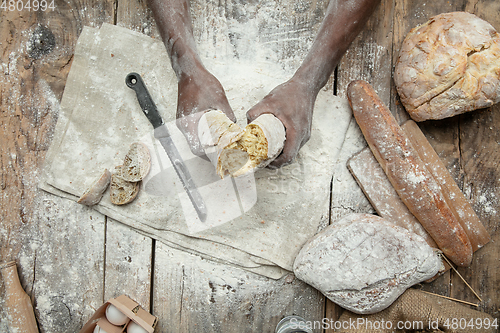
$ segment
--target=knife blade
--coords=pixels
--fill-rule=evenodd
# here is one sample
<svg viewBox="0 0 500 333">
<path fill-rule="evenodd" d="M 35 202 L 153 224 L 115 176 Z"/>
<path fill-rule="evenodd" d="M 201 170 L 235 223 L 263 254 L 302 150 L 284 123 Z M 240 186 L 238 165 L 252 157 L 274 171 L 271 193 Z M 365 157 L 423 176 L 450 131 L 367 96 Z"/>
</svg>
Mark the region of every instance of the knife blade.
<svg viewBox="0 0 500 333">
<path fill-rule="evenodd" d="M 141 76 L 137 73 L 129 73 L 126 77 L 125 81 L 127 86 L 136 92 L 137 98 L 143 112 L 154 128 L 154 137 L 159 140 L 170 160 L 179 178 L 201 221 L 205 223 L 207 216 L 207 208 L 202 197 L 197 188 L 172 139 L 167 127 L 157 109 L 156 105 L 151 97 Z"/>
</svg>

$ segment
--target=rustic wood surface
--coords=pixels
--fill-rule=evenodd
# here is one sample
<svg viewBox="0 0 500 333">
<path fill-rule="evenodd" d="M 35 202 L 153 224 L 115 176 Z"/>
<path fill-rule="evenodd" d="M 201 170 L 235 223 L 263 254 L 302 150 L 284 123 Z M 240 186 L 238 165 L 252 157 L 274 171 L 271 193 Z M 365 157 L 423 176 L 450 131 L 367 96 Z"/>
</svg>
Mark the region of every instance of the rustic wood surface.
<svg viewBox="0 0 500 333">
<path fill-rule="evenodd" d="M 342 310 L 327 300 L 317 291 L 289 275 L 279 280 L 273 280 L 188 254 L 141 235 L 91 209 L 46 193 L 36 187 L 57 118 L 57 113 L 77 38 L 85 25 L 98 27 L 104 22 L 119 25 L 159 38 L 151 13 L 143 0 L 70 0 L 54 2 L 56 9 L 43 12 L 0 10 L 1 77 L 0 84 L 0 262 L 16 260 L 22 285 L 33 300 L 40 332 L 76 332 L 105 300 L 126 293 L 160 318 L 157 332 L 272 332 L 280 319 L 294 313 L 312 321 L 338 318 Z M 483 299 L 480 303 L 454 272 L 450 271 L 430 284 L 423 285 L 422 289 L 478 304 L 478 309 L 500 318 L 500 233 L 498 229 L 500 206 L 500 105 L 441 121 L 427 122 L 419 125 L 467 197 L 492 237 L 492 242 L 476 253 L 472 266 L 458 270 Z M 344 97 L 347 84 L 354 79 L 364 79 L 371 83 L 400 122 L 409 119 L 398 99 L 392 78 L 393 67 L 403 38 L 411 28 L 442 12 L 465 10 L 485 19 L 500 31 L 500 3 L 496 0 L 464 0 L 442 1 L 412 0 L 382 0 L 366 27 L 347 52 L 327 88 Z M 313 0 L 289 1 L 277 1 L 275 19 L 282 24 L 261 27 L 262 36 L 282 50 L 282 59 L 287 66 L 298 66 L 295 51 L 305 52 L 323 16 L 328 1 Z M 260 1 L 197 1 L 192 1 L 193 17 L 200 23 L 194 27 L 196 37 L 211 36 L 209 22 L 212 17 L 225 20 L 252 20 L 251 9 Z M 339 167 L 332 183 L 332 199 L 329 211 L 331 221 L 349 212 L 374 212 L 360 190 L 354 189 L 346 167 Z M 5 288 L 0 284 L 0 332 L 7 332 L 7 314 L 1 311 Z M 361 149 L 365 144 L 362 139 L 354 139 L 345 143 Z M 348 133 L 353 138 L 358 138 L 357 126 L 353 120 Z M 341 161 L 348 158 L 348 154 L 340 154 Z M 330 331 L 316 328 L 315 332 Z"/>
</svg>

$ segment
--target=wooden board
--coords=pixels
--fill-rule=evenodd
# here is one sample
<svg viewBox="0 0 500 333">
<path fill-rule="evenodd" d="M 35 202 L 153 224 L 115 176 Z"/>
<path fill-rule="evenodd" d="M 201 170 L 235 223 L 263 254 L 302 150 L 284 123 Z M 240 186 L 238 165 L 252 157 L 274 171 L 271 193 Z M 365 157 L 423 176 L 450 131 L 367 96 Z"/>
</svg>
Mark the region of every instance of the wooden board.
<svg viewBox="0 0 500 333">
<path fill-rule="evenodd" d="M 38 176 L 43 165 L 44 157 L 50 144 L 67 75 L 69 71 L 76 41 L 79 33 L 84 25 L 99 25 L 104 21 L 112 23 L 113 1 L 104 1 L 83 3 L 78 1 L 55 1 L 55 9 L 42 12 L 0 10 L 0 25 L 2 68 L 0 79 L 0 168 L 1 210 L 0 261 L 17 260 L 22 285 L 33 299 L 41 332 L 76 331 L 102 301 L 104 230 L 104 217 L 75 203 L 48 195 L 37 189 Z M 8 332 L 6 313 L 0 312 L 0 331 Z M 2 283 L 0 293 L 5 293 Z"/>
<path fill-rule="evenodd" d="M 34 301 L 40 332 L 76 332 L 103 301 L 124 292 L 160 317 L 158 332 L 190 332 L 197 330 L 208 332 L 272 332 L 278 321 L 286 315 L 297 314 L 311 321 L 338 318 L 342 310 L 324 298 L 319 292 L 290 276 L 275 281 L 232 267 L 204 260 L 154 241 L 90 209 L 40 191 L 36 186 L 46 151 L 49 147 L 76 40 L 84 25 L 99 26 L 104 22 L 120 25 L 159 38 L 151 14 L 143 0 L 55 1 L 55 10 L 43 12 L 0 11 L 0 41 L 3 74 L 0 79 L 0 211 L 2 215 L 0 231 L 0 261 L 16 260 L 23 286 Z M 422 123 L 421 128 L 459 185 L 471 200 L 474 208 L 492 236 L 492 242 L 476 253 L 472 267 L 459 270 L 483 299 L 479 309 L 500 318 L 500 277 L 498 265 L 500 196 L 499 143 L 500 124 L 499 105 L 447 120 Z M 401 106 L 392 81 L 392 71 L 403 38 L 410 29 L 436 14 L 456 10 L 465 10 L 476 14 L 500 30 L 499 3 L 495 0 L 428 1 L 424 0 L 382 0 L 365 29 L 355 41 L 339 65 L 336 82 L 330 81 L 328 89 L 336 87 L 338 95 L 344 96 L 347 85 L 352 79 L 364 79 L 371 83 L 401 123 L 409 117 Z M 260 36 L 280 52 L 280 62 L 290 69 L 299 66 L 301 59 L 295 55 L 308 50 L 329 1 L 279 1 L 274 16 L 259 29 Z M 193 17 L 202 18 L 194 28 L 197 41 L 214 35 L 212 29 L 219 24 L 250 23 L 257 6 L 266 6 L 268 2 L 214 1 L 191 1 Z M 332 200 L 330 209 L 325 209 L 325 224 L 351 212 L 374 212 L 360 189 L 352 190 L 347 168 L 339 166 L 332 183 Z M 454 273 L 448 273 L 423 289 L 472 302 L 478 301 Z M 347 160 L 350 149 L 365 146 L 353 119 L 340 160 Z M 238 41 L 233 39 L 229 44 L 214 43 L 214 56 L 228 51 L 224 47 Z M 0 331 L 7 331 L 6 314 L 0 309 Z M 35 43 L 34 35 L 41 36 L 42 44 Z M 5 292 L 0 283 L 0 296 Z"/>
</svg>

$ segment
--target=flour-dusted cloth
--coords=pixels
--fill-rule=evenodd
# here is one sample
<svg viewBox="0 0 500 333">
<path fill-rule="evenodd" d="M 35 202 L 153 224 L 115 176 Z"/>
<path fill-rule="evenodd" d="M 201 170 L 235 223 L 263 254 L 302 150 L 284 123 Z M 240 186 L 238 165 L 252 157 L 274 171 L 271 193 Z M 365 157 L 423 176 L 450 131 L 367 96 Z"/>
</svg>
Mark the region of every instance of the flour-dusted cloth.
<svg viewBox="0 0 500 333">
<path fill-rule="evenodd" d="M 234 265 L 273 278 L 279 278 L 292 269 L 294 258 L 304 243 L 318 231 L 328 217 L 330 186 L 336 162 L 352 114 L 347 102 L 324 90 L 319 94 L 315 107 L 311 137 L 292 164 L 276 170 L 262 169 L 244 177 L 219 179 L 211 163 L 202 158 L 192 155 L 183 136 L 175 125 L 177 94 L 177 82 L 163 44 L 159 41 L 121 27 L 105 24 L 100 29 L 84 27 L 78 42 L 60 108 L 60 113 L 52 144 L 48 152 L 40 187 L 49 192 L 76 200 L 105 168 L 112 172 L 121 164 L 130 144 L 141 141 L 149 148 L 152 158 L 151 172 L 142 182 L 139 194 L 132 203 L 121 206 L 112 205 L 107 191 L 99 204 L 93 207 L 98 211 L 170 246 L 198 254 L 206 258 Z M 231 105 L 241 125 L 246 125 L 245 112 L 262 98 L 273 88 L 287 79 L 287 74 L 267 63 L 251 63 L 238 61 L 221 63 L 208 58 L 207 66 L 219 79 L 224 86 Z M 206 223 L 199 220 L 162 146 L 153 136 L 153 129 L 138 104 L 135 92 L 126 86 L 125 77 L 132 71 L 141 75 L 167 126 L 175 143 L 208 208 L 208 217 Z"/>
</svg>

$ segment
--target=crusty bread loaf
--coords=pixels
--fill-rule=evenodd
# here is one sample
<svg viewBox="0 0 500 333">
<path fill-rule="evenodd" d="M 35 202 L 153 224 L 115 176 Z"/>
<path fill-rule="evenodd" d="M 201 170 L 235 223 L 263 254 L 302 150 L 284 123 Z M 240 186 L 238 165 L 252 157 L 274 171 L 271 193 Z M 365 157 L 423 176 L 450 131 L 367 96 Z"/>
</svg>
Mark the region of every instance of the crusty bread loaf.
<svg viewBox="0 0 500 333">
<path fill-rule="evenodd" d="M 409 140 L 392 115 L 369 84 L 363 81 L 354 81 L 349 84 L 347 91 L 348 98 L 355 117 L 374 155 L 386 173 L 395 190 L 411 212 L 425 228 L 446 256 L 456 264 L 460 266 L 468 266 L 472 260 L 472 249 L 471 244 L 464 230 L 450 209 L 443 195 L 439 185 L 427 169 Z"/>
<path fill-rule="evenodd" d="M 429 119 L 441 119 L 477 109 L 487 107 L 500 101 L 500 34 L 488 23 L 472 14 L 464 12 L 454 12 L 437 15 L 427 22 L 411 30 L 404 40 L 395 66 L 394 81 L 402 103 L 414 121 L 421 121 Z"/>
<path fill-rule="evenodd" d="M 112 174 L 110 184 L 110 199 L 113 204 L 118 205 L 122 205 L 127 204 L 133 201 L 136 197 L 139 191 L 139 182 L 131 182 L 127 181 L 122 178 L 122 166 L 118 166 L 116 172 Z"/>
<path fill-rule="evenodd" d="M 77 202 L 84 205 L 91 206 L 95 205 L 99 203 L 104 193 L 108 187 L 110 183 L 111 178 L 111 174 L 106 168 L 99 177 L 90 185 Z"/>
<path fill-rule="evenodd" d="M 151 161 L 150 153 L 147 147 L 143 143 L 137 142 L 131 145 L 128 152 L 125 156 L 122 167 L 120 168 L 121 172 L 121 177 L 125 180 L 129 182 L 137 182 L 142 180 L 148 174 L 150 169 Z"/>
<path fill-rule="evenodd" d="M 369 214 L 350 214 L 334 222 L 308 241 L 300 251 L 294 262 L 293 269 L 297 278 L 311 285 L 320 291 L 333 302 L 348 310 L 362 314 L 375 313 L 386 308 L 409 287 L 435 275 L 441 267 L 440 259 L 431 247 L 419 236 L 392 224 L 377 216 Z"/>
</svg>

